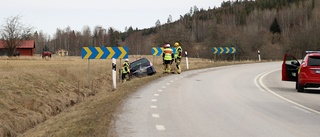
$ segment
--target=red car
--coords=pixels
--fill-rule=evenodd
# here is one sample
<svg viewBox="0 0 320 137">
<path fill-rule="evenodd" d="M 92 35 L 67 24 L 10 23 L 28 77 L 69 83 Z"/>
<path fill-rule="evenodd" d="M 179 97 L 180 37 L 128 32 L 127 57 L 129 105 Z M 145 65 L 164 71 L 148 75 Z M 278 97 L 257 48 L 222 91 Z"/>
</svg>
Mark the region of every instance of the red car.
<svg viewBox="0 0 320 137">
<path fill-rule="evenodd" d="M 295 81 L 296 83 L 296 88 L 298 92 L 304 92 L 305 87 L 306 88 L 319 88 L 320 86 L 320 51 L 306 51 L 306 55 L 300 64 L 298 60 L 293 56 L 288 54 L 285 55 L 282 66 L 282 81 Z"/>
<path fill-rule="evenodd" d="M 47 56 L 51 58 L 51 52 L 47 51 L 44 51 L 42 54 L 42 58 L 45 58 Z"/>
</svg>

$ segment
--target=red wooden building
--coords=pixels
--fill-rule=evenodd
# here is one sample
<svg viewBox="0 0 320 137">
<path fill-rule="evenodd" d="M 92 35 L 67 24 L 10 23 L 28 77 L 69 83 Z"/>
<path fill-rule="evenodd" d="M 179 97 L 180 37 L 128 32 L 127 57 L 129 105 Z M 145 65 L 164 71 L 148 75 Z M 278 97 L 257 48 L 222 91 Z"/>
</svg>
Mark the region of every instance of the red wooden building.
<svg viewBox="0 0 320 137">
<path fill-rule="evenodd" d="M 22 44 L 22 45 L 17 47 L 16 50 L 16 52 L 19 52 L 21 56 L 32 56 L 34 55 L 35 45 L 35 41 L 33 40 L 25 40 Z M 6 55 L 7 51 L 5 46 L 5 42 L 4 41 L 0 41 L 0 55 Z"/>
</svg>

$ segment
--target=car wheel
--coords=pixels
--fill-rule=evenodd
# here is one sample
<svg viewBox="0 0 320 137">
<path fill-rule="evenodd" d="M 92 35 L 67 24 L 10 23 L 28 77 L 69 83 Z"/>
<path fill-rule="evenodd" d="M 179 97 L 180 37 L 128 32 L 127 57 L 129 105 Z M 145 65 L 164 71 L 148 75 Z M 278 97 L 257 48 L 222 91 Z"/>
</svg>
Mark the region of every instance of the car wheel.
<svg viewBox="0 0 320 137">
<path fill-rule="evenodd" d="M 304 87 L 300 84 L 299 83 L 297 80 L 296 84 L 296 88 L 298 92 L 304 92 Z"/>
<path fill-rule="evenodd" d="M 147 75 L 152 75 L 156 73 L 155 69 L 152 65 L 151 67 L 147 68 Z"/>
</svg>

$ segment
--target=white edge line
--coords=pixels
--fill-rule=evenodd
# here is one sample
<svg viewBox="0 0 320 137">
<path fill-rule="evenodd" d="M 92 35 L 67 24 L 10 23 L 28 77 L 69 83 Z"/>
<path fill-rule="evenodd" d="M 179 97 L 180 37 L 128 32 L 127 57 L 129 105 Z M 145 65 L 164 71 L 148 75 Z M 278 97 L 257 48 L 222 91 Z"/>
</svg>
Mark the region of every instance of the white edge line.
<svg viewBox="0 0 320 137">
<path fill-rule="evenodd" d="M 260 88 L 258 89 L 264 92 L 266 91 L 260 87 L 262 86 L 259 86 L 258 82 L 257 82 L 259 77 L 265 73 L 262 73 L 260 74 L 259 75 L 255 77 L 254 81 L 254 85 L 255 83 L 256 87 Z"/>
<path fill-rule="evenodd" d="M 320 114 L 320 112 L 316 110 L 310 108 L 295 102 L 284 97 L 274 92 L 268 88 L 263 84 L 262 79 L 267 75 L 275 71 L 276 71 L 280 70 L 278 69 L 276 70 L 275 70 L 265 73 L 259 78 L 259 82 L 262 87 L 267 91 L 282 99 L 291 103 L 297 106 L 299 106 L 299 107 L 309 111 L 313 112 L 317 114 Z M 259 86 L 258 84 L 257 86 Z"/>
</svg>

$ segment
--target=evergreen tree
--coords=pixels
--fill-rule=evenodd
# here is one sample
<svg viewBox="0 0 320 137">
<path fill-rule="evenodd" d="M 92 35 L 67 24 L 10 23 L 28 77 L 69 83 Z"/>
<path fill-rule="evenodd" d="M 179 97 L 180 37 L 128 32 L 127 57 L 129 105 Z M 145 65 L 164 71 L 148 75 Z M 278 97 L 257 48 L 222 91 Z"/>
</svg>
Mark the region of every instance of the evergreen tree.
<svg viewBox="0 0 320 137">
<path fill-rule="evenodd" d="M 158 19 L 155 24 L 156 27 L 160 27 L 161 25 L 160 20 Z"/>
<path fill-rule="evenodd" d="M 43 49 L 43 51 L 50 51 L 49 47 L 46 45 L 45 45 Z"/>
<path fill-rule="evenodd" d="M 281 29 L 279 24 L 278 23 L 277 19 L 275 18 L 273 22 L 270 27 L 270 32 L 274 33 L 272 34 L 276 33 L 281 34 Z"/>
</svg>

